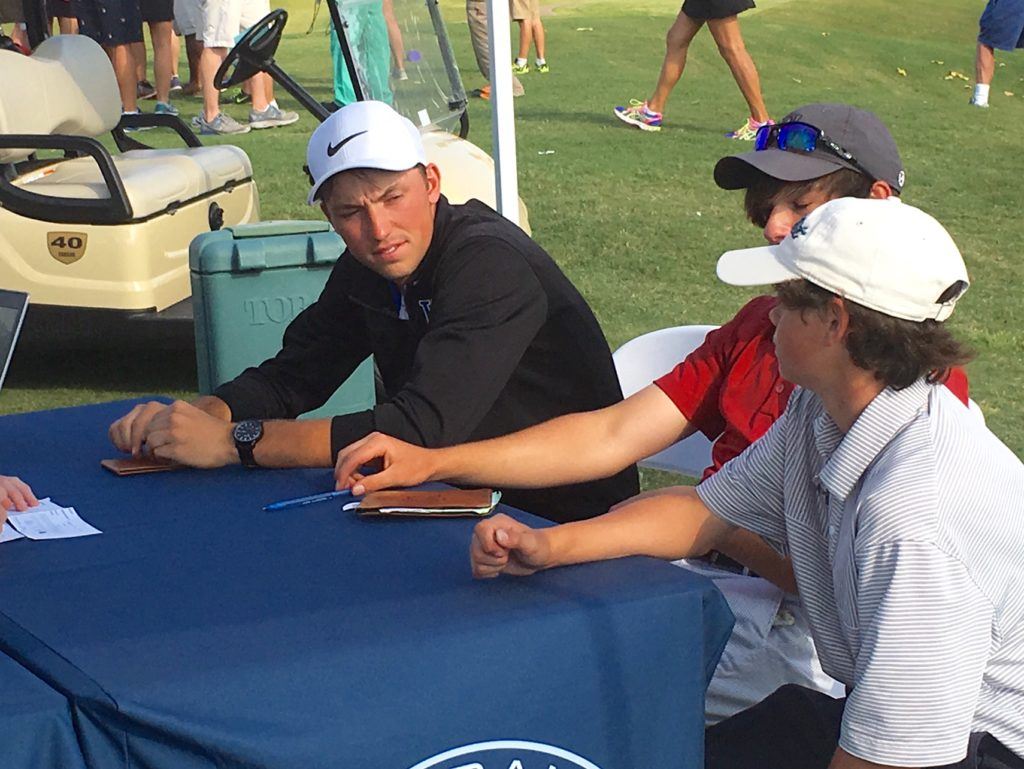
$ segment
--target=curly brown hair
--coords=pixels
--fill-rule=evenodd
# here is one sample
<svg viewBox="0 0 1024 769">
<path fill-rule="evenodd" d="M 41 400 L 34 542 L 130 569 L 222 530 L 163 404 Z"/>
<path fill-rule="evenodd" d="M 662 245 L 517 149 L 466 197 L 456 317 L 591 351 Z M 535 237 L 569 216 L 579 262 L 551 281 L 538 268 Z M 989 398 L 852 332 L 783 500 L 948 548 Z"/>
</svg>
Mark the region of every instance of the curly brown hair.
<svg viewBox="0 0 1024 769">
<path fill-rule="evenodd" d="M 897 390 L 907 387 L 923 376 L 932 384 L 945 381 L 951 368 L 963 365 L 973 358 L 974 352 L 954 338 L 944 323 L 932 320 L 917 322 L 892 317 L 844 299 L 850 321 L 845 343 L 854 365 L 873 373 L 876 379 Z M 838 295 L 803 279 L 796 279 L 775 285 L 775 289 L 779 302 L 788 309 L 824 313 L 831 300 Z"/>
</svg>

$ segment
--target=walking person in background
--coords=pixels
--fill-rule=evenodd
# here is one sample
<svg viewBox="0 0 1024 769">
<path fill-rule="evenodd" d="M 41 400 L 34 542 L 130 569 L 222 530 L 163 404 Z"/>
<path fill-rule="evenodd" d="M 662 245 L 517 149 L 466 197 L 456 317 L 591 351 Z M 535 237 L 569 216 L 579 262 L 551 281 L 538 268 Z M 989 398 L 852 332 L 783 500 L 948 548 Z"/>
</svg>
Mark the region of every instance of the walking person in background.
<svg viewBox="0 0 1024 769">
<path fill-rule="evenodd" d="M 974 106 L 982 108 L 989 108 L 989 93 L 995 67 L 994 49 L 1010 51 L 1024 47 L 1024 0 L 989 0 L 980 20 L 975 65 L 976 80 L 973 93 L 969 103 Z"/>
<path fill-rule="evenodd" d="M 749 116 L 739 128 L 726 135 L 730 138 L 746 141 L 753 141 L 759 126 L 772 123 L 762 96 L 757 69 L 745 46 L 739 27 L 738 14 L 753 7 L 753 0 L 685 0 L 679 13 L 666 38 L 666 52 L 655 90 L 646 101 L 632 100 L 629 106 L 618 106 L 613 110 L 618 118 L 643 130 L 660 131 L 664 112 L 669 96 L 683 74 L 690 42 L 706 23 L 723 59 L 729 66 L 735 80 L 749 108 Z"/>
<path fill-rule="evenodd" d="M 486 0 L 466 0 L 466 15 L 473 49 L 479 71 L 489 81 L 490 75 L 490 49 L 488 35 L 488 21 Z M 473 91 L 472 95 L 486 100 L 490 98 L 491 88 L 489 82 Z M 523 96 L 524 89 L 518 78 L 513 73 L 512 82 L 512 93 L 514 97 Z"/>
<path fill-rule="evenodd" d="M 518 55 L 513 65 L 513 74 L 518 75 L 528 74 L 530 70 L 528 63 L 529 52 L 532 44 L 536 51 L 535 66 L 537 72 L 544 74 L 550 72 L 545 57 L 546 42 L 544 29 L 540 15 L 539 0 L 510 0 L 510 17 L 519 24 L 519 46 Z"/>
</svg>

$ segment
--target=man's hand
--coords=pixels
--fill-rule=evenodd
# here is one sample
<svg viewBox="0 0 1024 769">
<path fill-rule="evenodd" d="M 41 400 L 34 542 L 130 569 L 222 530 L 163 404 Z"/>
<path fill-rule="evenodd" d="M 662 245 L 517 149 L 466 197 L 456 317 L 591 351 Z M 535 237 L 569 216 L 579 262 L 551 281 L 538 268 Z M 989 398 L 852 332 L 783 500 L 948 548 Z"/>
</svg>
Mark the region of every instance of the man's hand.
<svg viewBox="0 0 1024 769">
<path fill-rule="evenodd" d="M 414 486 L 432 479 L 432 474 L 436 466 L 435 451 L 413 445 L 380 433 L 372 433 L 366 437 L 349 445 L 339 452 L 335 469 L 336 488 L 340 490 L 350 488 L 354 495 L 360 496 L 383 488 Z M 383 467 L 380 472 L 364 476 L 360 471 L 361 466 L 379 464 Z"/>
<path fill-rule="evenodd" d="M 110 427 L 108 431 L 109 438 L 116 448 L 125 452 L 129 452 L 135 457 L 141 456 L 143 444 L 146 440 L 151 422 L 160 413 L 169 408 L 167 404 L 153 401 L 147 403 L 136 405 L 128 414 L 114 422 Z"/>
<path fill-rule="evenodd" d="M 520 576 L 529 575 L 550 565 L 550 548 L 545 531 L 532 529 L 503 514 L 498 514 L 477 524 L 471 542 L 470 555 L 473 577 L 481 579 L 495 577 L 502 573 Z"/>
<path fill-rule="evenodd" d="M 183 401 L 176 401 L 151 417 L 149 421 L 145 439 L 148 452 L 157 457 L 200 468 L 213 468 L 239 462 L 232 435 L 232 424 L 209 414 L 201 409 Z"/>
<path fill-rule="evenodd" d="M 11 509 L 21 511 L 39 504 L 30 487 L 18 478 L 10 476 L 0 476 L 0 527 L 6 519 L 6 511 Z"/>
</svg>

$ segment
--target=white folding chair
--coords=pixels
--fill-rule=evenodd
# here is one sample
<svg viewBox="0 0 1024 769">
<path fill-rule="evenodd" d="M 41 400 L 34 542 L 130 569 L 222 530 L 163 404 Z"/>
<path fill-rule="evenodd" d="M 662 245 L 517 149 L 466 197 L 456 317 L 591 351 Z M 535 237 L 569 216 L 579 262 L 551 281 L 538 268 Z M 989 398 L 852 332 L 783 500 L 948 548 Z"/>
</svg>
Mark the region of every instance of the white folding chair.
<svg viewBox="0 0 1024 769">
<path fill-rule="evenodd" d="M 624 397 L 629 397 L 671 370 L 703 342 L 706 334 L 718 327 L 710 325 L 691 325 L 666 328 L 644 334 L 627 342 L 614 352 L 613 359 Z M 641 466 L 674 472 L 697 478 L 701 477 L 704 469 L 711 464 L 711 441 L 699 432 L 641 461 Z"/>
</svg>

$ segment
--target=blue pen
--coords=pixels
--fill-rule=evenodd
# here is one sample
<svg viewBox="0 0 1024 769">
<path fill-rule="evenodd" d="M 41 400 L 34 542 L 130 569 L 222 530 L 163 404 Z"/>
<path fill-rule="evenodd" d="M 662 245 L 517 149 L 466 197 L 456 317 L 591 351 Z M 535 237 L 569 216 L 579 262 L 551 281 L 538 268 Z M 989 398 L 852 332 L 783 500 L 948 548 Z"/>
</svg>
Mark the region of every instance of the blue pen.
<svg viewBox="0 0 1024 769">
<path fill-rule="evenodd" d="M 263 507 L 263 511 L 274 511 L 313 504 L 336 499 L 353 496 L 351 490 L 342 490 L 340 491 L 327 492 L 309 496 L 279 501 L 271 503 Z"/>
</svg>

